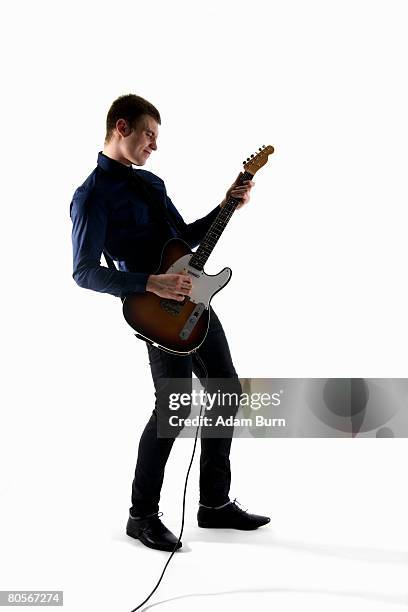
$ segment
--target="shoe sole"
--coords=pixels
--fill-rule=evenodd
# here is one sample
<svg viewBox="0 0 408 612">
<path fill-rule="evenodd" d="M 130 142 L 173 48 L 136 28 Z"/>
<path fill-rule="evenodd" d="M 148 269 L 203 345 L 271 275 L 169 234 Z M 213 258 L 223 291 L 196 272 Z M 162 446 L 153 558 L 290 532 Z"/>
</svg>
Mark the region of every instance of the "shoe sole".
<svg viewBox="0 0 408 612">
<path fill-rule="evenodd" d="M 250 531 L 255 530 L 262 526 L 263 526 L 269 523 L 266 523 L 259 525 L 254 526 L 242 527 L 227 525 L 213 525 L 205 523 L 197 523 L 200 528 L 222 529 L 233 529 L 245 531 Z"/>
<path fill-rule="evenodd" d="M 126 533 L 128 536 L 138 540 L 145 546 L 155 550 L 160 550 L 166 552 L 172 552 L 175 548 L 175 546 L 171 547 L 162 547 L 154 545 L 147 541 L 142 540 L 139 536 L 127 530 L 126 529 Z M 178 550 L 182 547 L 182 543 L 180 541 L 177 546 L 176 550 Z"/>
</svg>

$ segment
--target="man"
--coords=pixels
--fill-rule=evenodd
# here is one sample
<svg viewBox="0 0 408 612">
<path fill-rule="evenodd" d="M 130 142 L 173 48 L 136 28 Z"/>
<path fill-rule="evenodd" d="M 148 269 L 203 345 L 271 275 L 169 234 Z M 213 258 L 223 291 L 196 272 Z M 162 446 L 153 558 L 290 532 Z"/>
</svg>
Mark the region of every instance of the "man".
<svg viewBox="0 0 408 612">
<path fill-rule="evenodd" d="M 131 165 L 143 166 L 157 148 L 158 130 L 161 121 L 159 112 L 151 103 L 131 93 L 114 101 L 107 115 L 105 146 L 98 156 L 97 167 L 76 191 L 71 204 L 74 280 L 82 287 L 122 297 L 128 294 L 149 291 L 162 297 L 180 301 L 191 294 L 191 278 L 185 274 L 153 274 L 159 264 L 162 247 L 169 238 L 177 236 L 183 239 L 193 248 L 198 245 L 230 195 L 240 200 L 238 207 L 248 203 L 253 182 L 238 185 L 238 178 L 227 192 L 225 199 L 206 216 L 187 225 L 167 195 L 164 183 L 160 178 L 145 170 L 135 170 Z M 170 551 L 174 549 L 178 539 L 160 521 L 159 503 L 166 462 L 175 438 L 157 438 L 157 417 L 165 407 L 158 388 L 160 378 L 191 378 L 192 371 L 200 378 L 205 376 L 195 355 L 181 356 L 170 354 L 146 344 L 153 379 L 156 389 L 156 405 L 140 439 L 138 457 L 132 489 L 132 503 L 126 533 L 151 548 Z M 249 514 L 229 499 L 230 475 L 229 457 L 231 438 L 202 438 L 200 462 L 200 502 L 197 521 L 200 527 L 255 529 L 269 522 L 268 517 Z M 198 352 L 208 372 L 208 377 L 228 379 L 230 389 L 240 393 L 240 387 L 220 321 L 211 308 L 209 332 Z M 100 266 L 102 252 L 117 263 L 118 269 Z"/>
</svg>

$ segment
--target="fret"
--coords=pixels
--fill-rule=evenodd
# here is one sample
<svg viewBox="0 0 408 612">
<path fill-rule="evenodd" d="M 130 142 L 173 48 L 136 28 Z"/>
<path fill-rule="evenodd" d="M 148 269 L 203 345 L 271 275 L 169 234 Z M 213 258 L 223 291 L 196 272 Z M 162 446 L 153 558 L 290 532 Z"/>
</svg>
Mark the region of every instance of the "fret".
<svg viewBox="0 0 408 612">
<path fill-rule="evenodd" d="M 236 207 L 239 202 L 236 198 L 230 197 L 211 225 L 204 238 L 190 261 L 190 265 L 198 270 L 202 270 L 220 237 L 236 209 Z M 244 172 L 239 182 L 240 185 L 246 180 L 251 180 L 253 175 L 248 172 Z"/>
</svg>

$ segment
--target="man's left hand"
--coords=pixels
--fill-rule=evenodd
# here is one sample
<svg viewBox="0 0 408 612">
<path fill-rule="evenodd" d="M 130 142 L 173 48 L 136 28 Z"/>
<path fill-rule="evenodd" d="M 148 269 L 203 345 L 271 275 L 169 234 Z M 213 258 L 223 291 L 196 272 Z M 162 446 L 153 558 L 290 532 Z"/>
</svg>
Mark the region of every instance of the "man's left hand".
<svg viewBox="0 0 408 612">
<path fill-rule="evenodd" d="M 239 173 L 236 179 L 226 193 L 225 199 L 220 203 L 220 207 L 223 208 L 230 197 L 237 198 L 239 202 L 236 208 L 238 209 L 248 203 L 250 199 L 250 192 L 255 183 L 249 180 L 244 181 L 241 186 L 238 184 L 241 177 L 242 177 L 242 173 Z"/>
</svg>

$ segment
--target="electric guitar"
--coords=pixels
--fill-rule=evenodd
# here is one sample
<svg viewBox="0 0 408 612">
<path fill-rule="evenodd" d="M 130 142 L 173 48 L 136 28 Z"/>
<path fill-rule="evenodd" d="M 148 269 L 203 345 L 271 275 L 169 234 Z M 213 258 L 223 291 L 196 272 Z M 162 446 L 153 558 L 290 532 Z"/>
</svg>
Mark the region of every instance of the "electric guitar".
<svg viewBox="0 0 408 612">
<path fill-rule="evenodd" d="M 185 297 L 183 301 L 163 298 L 151 292 L 129 295 L 123 299 L 123 313 L 127 322 L 136 332 L 137 337 L 161 349 L 174 354 L 185 355 L 196 351 L 203 342 L 208 331 L 210 312 L 209 308 L 212 297 L 228 283 L 232 274 L 231 269 L 226 267 L 215 275 L 209 275 L 204 272 L 204 266 L 218 240 L 239 203 L 238 199 L 230 197 L 216 217 L 197 250 L 193 252 L 183 240 L 176 238 L 169 240 L 164 246 L 159 267 L 155 274 L 174 273 L 191 275 L 192 285 L 191 295 Z M 239 180 L 239 184 L 251 179 L 259 169 L 267 163 L 269 155 L 274 152 L 273 146 L 263 146 L 258 153 L 251 155 L 244 163 L 244 171 Z"/>
</svg>

